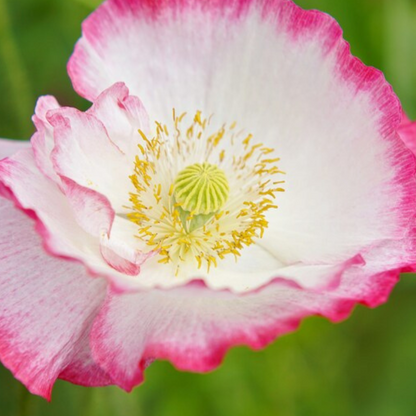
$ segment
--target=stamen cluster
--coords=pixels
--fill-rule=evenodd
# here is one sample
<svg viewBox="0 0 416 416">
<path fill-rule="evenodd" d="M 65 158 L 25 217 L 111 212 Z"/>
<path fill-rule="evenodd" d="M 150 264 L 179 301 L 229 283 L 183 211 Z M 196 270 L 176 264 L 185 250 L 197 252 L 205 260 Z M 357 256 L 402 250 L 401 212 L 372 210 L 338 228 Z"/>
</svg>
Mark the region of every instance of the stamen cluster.
<svg viewBox="0 0 416 416">
<path fill-rule="evenodd" d="M 280 185 L 284 182 L 275 180 L 277 175 L 282 173 L 275 164 L 280 160 L 271 156 L 273 150 L 260 143 L 252 144 L 253 135 L 244 135 L 236 130 L 236 123 L 215 129 L 211 127 L 212 118 L 204 119 L 198 110 L 189 126 L 184 125 L 185 113 L 178 116 L 173 110 L 173 122 L 171 128 L 156 121 L 155 135 L 151 138 L 140 130 L 139 152 L 135 159 L 134 174 L 130 177 L 136 191 L 129 196 L 132 203 L 129 219 L 138 225 L 137 237 L 146 243 L 151 249 L 159 252 L 161 263 L 172 263 L 178 274 L 182 263 L 194 263 L 199 268 L 206 264 L 207 272 L 227 255 L 232 254 L 237 259 L 244 246 L 249 246 L 262 236 L 268 225 L 266 214 L 268 210 L 277 208 L 275 201 L 276 193 L 283 191 Z"/>
</svg>

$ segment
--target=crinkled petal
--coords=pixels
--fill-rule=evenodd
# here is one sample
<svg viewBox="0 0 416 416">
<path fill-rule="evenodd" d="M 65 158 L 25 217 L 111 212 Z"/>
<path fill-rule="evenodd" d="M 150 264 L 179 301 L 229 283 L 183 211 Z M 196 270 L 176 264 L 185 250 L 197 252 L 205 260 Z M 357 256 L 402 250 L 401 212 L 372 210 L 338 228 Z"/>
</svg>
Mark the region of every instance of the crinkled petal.
<svg viewBox="0 0 416 416">
<path fill-rule="evenodd" d="M 48 120 L 54 128 L 55 145 L 51 155 L 55 170 L 60 175 L 70 179 L 79 185 L 100 193 L 109 199 L 114 210 L 121 211 L 123 206 L 128 202 L 128 187 L 130 183 L 129 176 L 133 167 L 126 164 L 126 159 L 118 147 L 111 141 L 103 124 L 91 114 L 81 112 L 71 108 L 63 108 L 48 113 Z"/>
<path fill-rule="evenodd" d="M 47 119 L 47 113 L 51 110 L 55 110 L 61 107 L 60 106 L 56 99 L 52 96 L 43 96 L 38 99 L 35 110 L 35 114 L 32 118 L 33 121 L 37 130 L 35 134 L 31 137 L 31 142 L 37 166 L 45 176 L 58 183 L 61 182 L 53 167 L 53 164 L 51 158 L 51 153 L 54 146 L 53 131 L 52 127 Z"/>
<path fill-rule="evenodd" d="M 335 321 L 342 319 L 350 312 L 354 301 L 331 292 L 323 293 L 312 292 L 303 289 L 291 281 L 277 278 L 273 283 L 256 291 L 239 296 L 227 291 L 213 291 L 207 288 L 202 281 L 191 283 L 184 287 L 167 290 L 155 289 L 151 291 L 132 294 L 111 293 L 93 326 L 91 345 L 94 358 L 119 386 L 127 390 L 142 382 L 143 378 L 142 372 L 146 362 L 152 358 L 169 359 L 178 369 L 201 372 L 210 371 L 219 365 L 229 347 L 244 344 L 256 349 L 264 347 L 278 336 L 295 329 L 303 317 L 313 314 L 324 315 Z M 353 258 L 344 264 L 332 267 L 324 272 L 341 279 L 344 271 L 357 264 Z M 315 272 L 323 275 L 322 267 L 316 265 Z M 314 269 L 308 270 L 313 275 Z"/>
<path fill-rule="evenodd" d="M 139 130 L 148 132 L 149 126 L 147 114 L 139 99 L 129 95 L 129 91 L 123 83 L 118 83 L 102 93 L 86 114 L 70 108 L 61 108 L 55 99 L 49 96 L 41 97 L 38 102 L 33 120 L 38 130 L 32 138 L 32 146 L 36 163 L 40 171 L 47 177 L 57 183 L 72 210 L 76 222 L 87 232 L 98 239 L 95 243 L 107 265 L 118 272 L 122 280 L 122 275 L 135 276 L 139 273 L 141 264 L 149 256 L 142 253 L 132 230 L 127 243 L 118 239 L 112 228 L 116 212 L 119 214 L 126 210 L 132 185 L 129 177 L 133 170 L 135 156 L 138 150 Z"/>
<path fill-rule="evenodd" d="M 35 163 L 32 148 L 21 151 L 9 158 L 0 161 L 0 180 L 8 189 L 18 206 L 34 212 L 39 220 L 37 230 L 43 239 L 45 248 L 53 255 L 83 262 L 92 274 L 104 276 L 114 280 L 124 279 L 125 275 L 112 268 L 103 258 L 100 251 L 100 238 L 85 231 L 78 223 L 72 207 L 68 200 L 56 183 L 42 175 Z"/>
<path fill-rule="evenodd" d="M 102 233 L 100 242 L 101 252 L 104 259 L 116 270 L 129 276 L 141 276 L 136 279 L 126 279 L 118 281 L 117 286 L 119 290 L 134 290 L 146 287 L 142 274 L 142 264 L 150 258 L 154 256 L 155 252 L 149 251 L 149 247 L 139 241 L 136 236 L 137 232 L 137 225 L 125 217 L 115 216 L 110 233 Z"/>
<path fill-rule="evenodd" d="M 101 253 L 109 265 L 120 272 L 130 276 L 137 276 L 141 270 L 141 266 L 147 259 L 150 255 L 142 252 L 125 243 L 123 240 L 118 240 L 114 238 L 109 238 L 108 234 L 103 234 L 101 238 Z"/>
<path fill-rule="evenodd" d="M 55 258 L 45 253 L 40 239 L 34 229 L 34 222 L 26 215 L 15 208 L 11 201 L 0 198 L 0 247 L 1 251 L 0 262 L 1 273 L 0 282 L 0 357 L 3 364 L 11 370 L 16 378 L 23 382 L 31 392 L 49 399 L 54 382 L 59 376 L 84 385 L 106 385 L 111 383 L 111 379 L 93 361 L 87 340 L 92 322 L 106 294 L 106 282 L 102 279 L 93 279 L 87 276 L 84 267 L 76 263 Z"/>
<path fill-rule="evenodd" d="M 103 232 L 110 232 L 115 215 L 115 213 L 109 201 L 104 195 L 85 187 L 79 185 L 71 179 L 62 176 L 62 185 L 66 196 L 73 209 L 75 218 L 84 230 L 97 237 Z"/>
<path fill-rule="evenodd" d="M 93 115 L 104 123 L 107 132 L 110 138 L 126 156 L 128 159 L 133 160 L 138 150 L 137 144 L 140 138 L 138 131 L 141 130 L 146 133 L 149 131 L 149 124 L 148 115 L 141 102 L 137 97 L 130 95 L 128 90 L 124 83 L 117 83 L 103 92 L 100 96 L 94 103 L 88 113 Z"/>
</svg>

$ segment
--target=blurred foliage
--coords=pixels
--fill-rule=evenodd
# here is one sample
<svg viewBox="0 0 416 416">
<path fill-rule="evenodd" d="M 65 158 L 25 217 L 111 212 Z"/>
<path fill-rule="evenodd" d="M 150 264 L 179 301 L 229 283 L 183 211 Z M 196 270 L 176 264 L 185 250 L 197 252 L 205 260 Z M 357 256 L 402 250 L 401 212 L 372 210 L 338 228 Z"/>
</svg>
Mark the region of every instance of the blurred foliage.
<svg viewBox="0 0 416 416">
<path fill-rule="evenodd" d="M 154 363 L 146 371 L 147 381 L 130 395 L 116 388 L 88 389 L 61 382 L 57 383 L 51 404 L 28 393 L 4 368 L 0 368 L 0 416 L 50 416 L 54 415 L 105 416 L 173 416 L 177 415 L 302 416 L 414 416 L 416 412 L 416 326 L 413 322 L 416 315 L 416 281 L 413 276 L 404 276 L 387 304 L 373 311 L 359 306 L 349 321 L 335 326 L 320 318 L 311 318 L 305 321 L 298 332 L 282 338 L 263 351 L 255 353 L 245 348 L 236 348 L 230 352 L 221 368 L 208 375 L 191 374 L 178 372 L 165 362 Z M 37 95 L 54 94 L 62 104 L 86 109 L 89 105 L 73 92 L 66 71 L 66 63 L 80 34 L 80 23 L 98 4 L 98 0 L 0 0 L 0 137 L 28 138 L 33 130 L 30 120 Z M 382 69 L 402 101 L 405 111 L 416 119 L 416 0 L 297 0 L 301 6 L 326 11 L 339 21 L 352 47 L 352 51 L 366 63 Z"/>
</svg>

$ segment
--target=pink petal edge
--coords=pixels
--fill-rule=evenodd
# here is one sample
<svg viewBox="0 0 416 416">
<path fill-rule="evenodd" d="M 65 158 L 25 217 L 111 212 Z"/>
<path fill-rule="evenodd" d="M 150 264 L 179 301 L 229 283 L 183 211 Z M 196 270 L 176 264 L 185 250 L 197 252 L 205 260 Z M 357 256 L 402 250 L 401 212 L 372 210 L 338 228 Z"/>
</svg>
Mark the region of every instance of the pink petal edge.
<svg viewBox="0 0 416 416">
<path fill-rule="evenodd" d="M 33 393 L 50 400 L 53 385 L 57 378 L 65 378 L 77 384 L 100 386 L 114 383 L 92 359 L 88 339 L 89 329 L 106 293 L 106 282 L 102 280 L 95 280 L 87 278 L 83 266 L 50 256 L 43 251 L 39 236 L 32 227 L 36 216 L 33 212 L 13 207 L 12 201 L 0 198 L 0 207 L 2 211 L 2 230 L 9 238 L 2 238 L 1 243 L 3 256 L 0 260 L 3 273 L 0 281 L 2 300 L 0 307 L 0 357 L 3 364 Z M 12 196 L 9 190 L 0 183 L 0 194 L 4 196 Z M 61 283 L 54 275 L 56 269 L 60 270 Z M 14 228 L 12 234 L 8 228 Z M 54 319 L 49 319 L 52 312 Z M 27 262 L 22 259 L 23 253 Z"/>
</svg>

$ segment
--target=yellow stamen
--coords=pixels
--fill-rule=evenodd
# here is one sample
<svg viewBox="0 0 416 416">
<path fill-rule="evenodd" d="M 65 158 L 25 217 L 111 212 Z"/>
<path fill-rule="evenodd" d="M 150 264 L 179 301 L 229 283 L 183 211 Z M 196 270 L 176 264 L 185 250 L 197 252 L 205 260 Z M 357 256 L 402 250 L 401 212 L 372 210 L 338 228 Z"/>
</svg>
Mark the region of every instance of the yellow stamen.
<svg viewBox="0 0 416 416">
<path fill-rule="evenodd" d="M 159 253 L 159 263 L 172 264 L 176 275 L 180 274 L 181 264 L 193 262 L 196 269 L 205 265 L 208 272 L 229 254 L 237 260 L 243 247 L 256 243 L 257 239 L 262 237 L 268 225 L 266 215 L 268 210 L 277 208 L 276 193 L 284 191 L 281 187 L 282 181 L 275 180 L 275 176 L 283 173 L 276 165 L 280 158 L 272 156 L 273 150 L 256 141 L 251 133 L 242 137 L 234 121 L 230 126 L 224 125 L 214 132 L 210 125 L 211 117 L 206 120 L 198 110 L 189 125 L 184 126 L 186 113 L 179 114 L 173 109 L 173 127 L 157 122 L 154 137 L 149 137 L 139 129 L 140 141 L 131 180 L 135 190 L 130 196 L 131 210 L 127 217 L 138 225 L 137 238 Z"/>
</svg>

